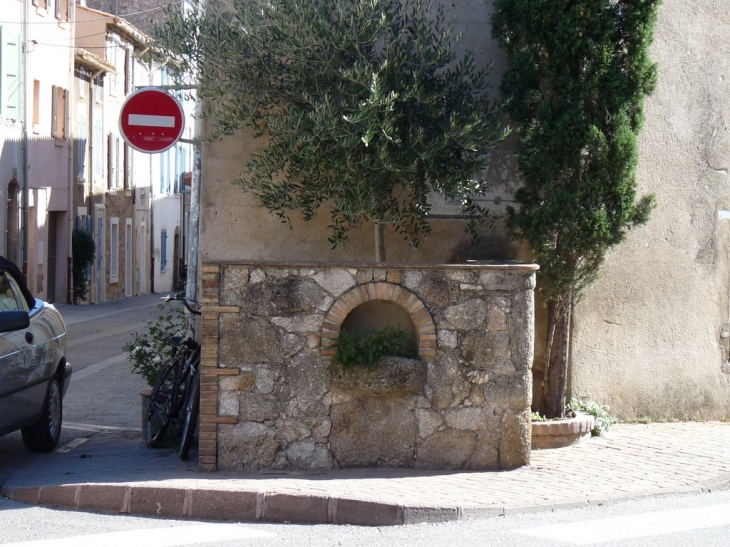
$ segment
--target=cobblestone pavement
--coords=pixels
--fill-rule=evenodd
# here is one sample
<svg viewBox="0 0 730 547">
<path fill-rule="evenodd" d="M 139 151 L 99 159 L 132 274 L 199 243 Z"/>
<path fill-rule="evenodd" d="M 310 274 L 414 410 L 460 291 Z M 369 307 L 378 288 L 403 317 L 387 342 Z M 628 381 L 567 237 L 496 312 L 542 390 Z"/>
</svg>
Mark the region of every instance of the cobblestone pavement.
<svg viewBox="0 0 730 547">
<path fill-rule="evenodd" d="M 531 465 L 511 471 L 485 472 L 448 472 L 393 469 L 357 469 L 310 472 L 200 473 L 194 463 L 181 462 L 172 449 L 146 449 L 137 433 L 126 431 L 102 431 L 92 436 L 89 441 L 70 451 L 37 456 L 5 483 L 1 494 L 19 501 L 134 513 L 250 521 L 335 522 L 358 524 L 391 524 L 495 516 L 513 512 L 541 511 L 592 504 L 605 504 L 631 498 L 686 492 L 701 492 L 730 485 L 730 423 L 700 423 L 626 424 L 615 426 L 607 436 L 586 441 L 569 448 L 533 452 Z"/>
<path fill-rule="evenodd" d="M 194 451 L 190 463 L 180 461 L 173 449 L 148 449 L 140 437 L 141 403 L 139 392 L 146 384 L 131 372 L 119 349 L 133 331 L 156 313 L 159 294 L 87 307 L 58 306 L 68 323 L 70 361 L 77 364 L 66 399 L 65 428 L 72 433 L 54 453 L 26 455 L 4 474 L 0 461 L 0 494 L 14 500 L 82 509 L 195 518 L 379 525 L 497 516 L 512 512 L 542 511 L 592 504 L 605 504 L 625 499 L 688 492 L 699 492 L 730 486 L 730 422 L 622 424 L 613 427 L 607 436 L 589 439 L 569 448 L 533 451 L 531 465 L 510 471 L 484 472 L 455 472 L 390 469 L 355 469 L 308 472 L 204 473 L 198 470 Z"/>
</svg>

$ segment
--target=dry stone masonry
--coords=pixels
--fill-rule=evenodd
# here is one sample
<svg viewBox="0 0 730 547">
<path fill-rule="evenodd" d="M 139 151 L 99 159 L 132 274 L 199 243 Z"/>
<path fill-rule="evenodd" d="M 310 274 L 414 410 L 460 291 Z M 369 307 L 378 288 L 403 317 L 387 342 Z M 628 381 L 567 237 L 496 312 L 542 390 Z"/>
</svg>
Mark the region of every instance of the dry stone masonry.
<svg viewBox="0 0 730 547">
<path fill-rule="evenodd" d="M 432 469 L 489 469 L 512 468 L 529 463 L 535 266 L 511 263 L 474 263 L 455 265 L 352 265 L 245 263 L 216 263 L 203 266 L 203 362 L 200 440 L 200 465 L 206 469 L 307 469 L 341 467 L 392 466 Z M 352 311 L 371 300 L 399 305 L 411 317 L 419 358 L 388 357 L 374 370 L 343 371 L 329 363 L 341 325 Z"/>
</svg>

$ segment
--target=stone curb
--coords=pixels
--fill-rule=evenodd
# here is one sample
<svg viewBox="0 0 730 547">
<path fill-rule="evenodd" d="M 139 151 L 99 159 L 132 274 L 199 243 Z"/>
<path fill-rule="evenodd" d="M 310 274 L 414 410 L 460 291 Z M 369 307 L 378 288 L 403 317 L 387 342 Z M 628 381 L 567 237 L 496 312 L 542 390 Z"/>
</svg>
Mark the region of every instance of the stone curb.
<svg viewBox="0 0 730 547">
<path fill-rule="evenodd" d="M 364 526 L 388 526 L 479 519 L 613 504 L 626 501 L 683 494 L 697 494 L 730 488 L 730 478 L 659 492 L 649 492 L 589 500 L 567 500 L 562 502 L 520 506 L 504 506 L 463 508 L 459 507 L 409 507 L 387 503 L 322 496 L 287 494 L 272 492 L 174 488 L 161 486 L 114 484 L 79 484 L 12 488 L 2 487 L 0 495 L 17 502 L 91 511 L 98 511 L 145 516 L 158 516 L 204 520 L 313 524 L 340 524 Z"/>
</svg>

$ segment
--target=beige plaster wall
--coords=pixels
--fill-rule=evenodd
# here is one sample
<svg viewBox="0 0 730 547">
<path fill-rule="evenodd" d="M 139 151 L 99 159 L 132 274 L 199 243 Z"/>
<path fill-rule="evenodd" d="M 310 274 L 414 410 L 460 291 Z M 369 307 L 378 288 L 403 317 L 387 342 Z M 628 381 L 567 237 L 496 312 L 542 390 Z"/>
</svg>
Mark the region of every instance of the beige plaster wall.
<svg viewBox="0 0 730 547">
<path fill-rule="evenodd" d="M 659 204 L 649 224 L 632 232 L 626 241 L 609 254 L 601 277 L 578 308 L 574 333 L 572 391 L 612 405 L 614 412 L 625 418 L 726 418 L 730 413 L 730 370 L 727 366 L 727 338 L 721 338 L 722 327 L 729 323 L 730 271 L 728 261 L 730 221 L 717 219 L 723 210 L 730 210 L 730 132 L 730 4 L 724 0 L 663 0 L 651 55 L 659 64 L 659 85 L 646 104 L 646 124 L 640 139 L 639 193 L 655 192 Z"/>
</svg>

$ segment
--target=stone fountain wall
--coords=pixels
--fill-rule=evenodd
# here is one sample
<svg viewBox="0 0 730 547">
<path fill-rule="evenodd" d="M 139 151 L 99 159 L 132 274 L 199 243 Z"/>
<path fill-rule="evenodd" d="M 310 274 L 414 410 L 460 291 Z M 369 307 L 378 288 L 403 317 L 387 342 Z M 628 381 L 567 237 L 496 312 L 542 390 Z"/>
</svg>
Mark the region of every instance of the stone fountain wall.
<svg viewBox="0 0 730 547">
<path fill-rule="evenodd" d="M 369 466 L 392 466 L 434 469 L 509 469 L 529 463 L 535 266 L 509 263 L 482 263 L 455 265 L 393 265 L 246 263 L 212 263 L 203 265 L 203 367 L 201 396 L 200 463 L 204 469 L 300 469 Z M 360 304 L 373 300 L 389 301 L 403 307 L 412 319 L 417 337 L 418 359 L 386 358 L 375 371 L 343 372 L 330 364 L 332 346 L 347 315 Z"/>
</svg>

